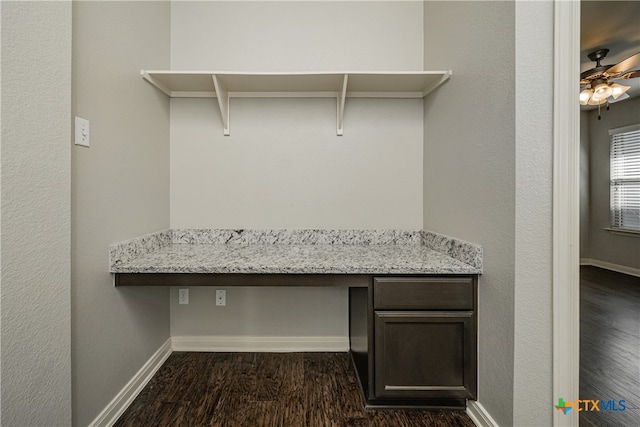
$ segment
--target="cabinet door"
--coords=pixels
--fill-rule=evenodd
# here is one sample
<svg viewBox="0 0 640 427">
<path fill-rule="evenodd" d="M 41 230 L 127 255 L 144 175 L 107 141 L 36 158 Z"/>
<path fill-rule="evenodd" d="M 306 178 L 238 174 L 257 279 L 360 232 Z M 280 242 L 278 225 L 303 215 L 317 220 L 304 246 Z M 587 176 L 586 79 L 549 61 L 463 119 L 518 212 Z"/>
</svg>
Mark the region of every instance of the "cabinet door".
<svg viewBox="0 0 640 427">
<path fill-rule="evenodd" d="M 375 311 L 375 395 L 379 398 L 476 398 L 476 355 L 475 318 L 472 311 Z"/>
</svg>

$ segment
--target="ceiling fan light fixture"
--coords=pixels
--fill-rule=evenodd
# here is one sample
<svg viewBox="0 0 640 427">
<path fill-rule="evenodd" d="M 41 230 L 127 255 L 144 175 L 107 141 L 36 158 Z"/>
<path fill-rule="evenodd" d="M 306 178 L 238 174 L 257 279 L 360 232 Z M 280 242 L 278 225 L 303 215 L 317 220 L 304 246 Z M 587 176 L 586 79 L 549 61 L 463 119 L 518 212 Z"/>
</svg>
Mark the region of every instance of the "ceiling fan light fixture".
<svg viewBox="0 0 640 427">
<path fill-rule="evenodd" d="M 625 94 L 630 88 L 630 86 L 627 86 L 621 85 L 617 83 L 613 83 L 612 85 L 611 83 L 612 92 L 611 96 L 616 100 L 621 96 Z M 627 97 L 628 99 L 628 94 Z"/>
<path fill-rule="evenodd" d="M 592 92 L 594 92 L 592 97 L 594 101 L 605 101 L 607 97 L 612 96 L 613 90 L 607 83 L 603 82 L 596 85 Z M 590 104 L 593 105 L 595 104 Z"/>
<path fill-rule="evenodd" d="M 581 92 L 580 93 L 579 99 L 580 101 L 580 105 L 587 105 L 593 94 L 593 90 L 589 89 L 586 89 Z"/>
<path fill-rule="evenodd" d="M 595 95 L 587 102 L 587 105 L 595 106 L 604 104 L 607 102 L 607 98 L 599 99 L 596 98 Z"/>
<path fill-rule="evenodd" d="M 640 78 L 640 52 L 637 53 L 614 65 L 601 65 L 610 50 L 602 48 L 586 55 L 590 60 L 595 62 L 595 67 L 580 73 L 580 86 L 583 90 L 579 93 L 579 103 L 583 106 L 597 106 L 599 111 L 601 105 L 606 105 L 607 111 L 609 108 L 609 104 L 630 98 L 626 92 L 630 90 L 633 85 L 627 86 L 613 82 L 619 79 L 625 79 Z M 600 119 L 600 113 L 597 118 Z"/>
</svg>

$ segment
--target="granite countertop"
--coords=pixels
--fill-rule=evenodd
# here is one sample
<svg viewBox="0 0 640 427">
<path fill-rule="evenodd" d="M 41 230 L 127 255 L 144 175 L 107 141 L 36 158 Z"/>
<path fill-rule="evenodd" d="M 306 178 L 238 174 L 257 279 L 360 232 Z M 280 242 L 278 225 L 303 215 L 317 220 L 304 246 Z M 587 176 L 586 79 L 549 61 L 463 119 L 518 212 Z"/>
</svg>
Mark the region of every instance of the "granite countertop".
<svg viewBox="0 0 640 427">
<path fill-rule="evenodd" d="M 255 274 L 482 274 L 482 248 L 478 245 L 427 231 L 396 230 L 167 230 L 111 245 L 109 249 L 111 273 L 218 273 Z"/>
</svg>

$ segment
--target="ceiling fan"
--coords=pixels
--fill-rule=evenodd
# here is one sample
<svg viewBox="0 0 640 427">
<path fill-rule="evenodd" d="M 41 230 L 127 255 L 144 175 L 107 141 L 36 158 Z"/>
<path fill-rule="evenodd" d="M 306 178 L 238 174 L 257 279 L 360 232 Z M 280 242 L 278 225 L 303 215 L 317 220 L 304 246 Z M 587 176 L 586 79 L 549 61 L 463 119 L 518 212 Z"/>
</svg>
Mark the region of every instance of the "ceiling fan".
<svg viewBox="0 0 640 427">
<path fill-rule="evenodd" d="M 627 79 L 640 77 L 640 69 L 635 69 L 640 63 L 640 52 L 635 54 L 624 60 L 614 65 L 601 65 L 601 61 L 605 58 L 610 49 L 599 49 L 587 55 L 590 60 L 596 62 L 596 66 L 589 70 L 583 72 L 580 76 L 580 86 L 582 90 L 580 93 L 580 105 L 596 105 L 599 107 L 604 104 L 609 108 L 609 104 L 629 98 L 628 94 L 625 93 L 631 88 L 611 80 Z"/>
</svg>

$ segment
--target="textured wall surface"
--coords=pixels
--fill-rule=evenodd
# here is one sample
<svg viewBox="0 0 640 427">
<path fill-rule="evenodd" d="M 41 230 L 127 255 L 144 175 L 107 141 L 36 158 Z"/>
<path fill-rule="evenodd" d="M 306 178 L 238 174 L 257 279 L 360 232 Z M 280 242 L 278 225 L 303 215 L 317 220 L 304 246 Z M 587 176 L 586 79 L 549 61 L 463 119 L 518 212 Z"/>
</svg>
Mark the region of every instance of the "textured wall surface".
<svg viewBox="0 0 640 427">
<path fill-rule="evenodd" d="M 422 187 L 423 101 L 347 99 L 344 136 L 336 137 L 336 101 L 329 99 L 231 99 L 231 135 L 224 138 L 216 100 L 175 99 L 171 100 L 171 228 L 350 228 L 361 229 L 384 228 L 420 229 L 422 225 Z M 177 2 L 172 5 L 172 68 L 245 71 L 422 70 L 422 2 Z M 348 320 L 346 289 L 297 290 L 239 289 L 229 290 L 226 310 L 213 306 L 213 288 L 194 291 L 190 306 L 178 306 L 176 297 L 171 298 L 172 334 L 222 334 L 271 335 L 275 333 L 320 336 L 346 336 Z M 273 295 L 279 295 L 278 304 L 273 303 Z"/>
<path fill-rule="evenodd" d="M 115 289 L 108 268 L 108 244 L 169 228 L 169 100 L 139 76 L 142 68 L 164 69 L 169 67 L 170 2 L 73 2 L 73 114 L 90 120 L 91 148 L 72 146 L 72 310 L 73 421 L 77 425 L 88 425 L 169 337 L 169 289 Z"/>
<path fill-rule="evenodd" d="M 552 363 L 552 281 L 553 249 L 552 245 L 553 145 L 553 98 L 540 93 L 539 79 L 553 81 L 553 55 L 554 11 L 552 2 L 516 2 L 516 97 L 515 180 L 516 185 L 515 214 L 514 382 L 513 403 L 513 425 L 526 426 L 552 425 L 552 411 L 549 407 L 553 386 Z"/>
<path fill-rule="evenodd" d="M 484 247 L 484 273 L 480 280 L 479 323 L 479 401 L 500 425 L 551 425 L 550 395 L 552 390 L 551 351 L 552 328 L 551 321 L 552 118 L 551 97 L 539 97 L 538 86 L 531 84 L 542 76 L 551 81 L 553 68 L 553 11 L 551 2 L 425 2 L 425 68 L 451 67 L 454 71 L 453 79 L 425 101 L 424 228 L 479 243 Z M 451 179 L 439 183 L 437 178 L 449 172 Z"/>
<path fill-rule="evenodd" d="M 610 141 L 608 130 L 640 123 L 640 98 L 634 98 L 612 105 L 610 111 L 602 111 L 601 120 L 597 120 L 597 110 L 589 111 L 588 116 L 590 159 L 590 188 L 589 233 L 588 237 L 589 247 L 586 257 L 583 253 L 583 257 L 636 269 L 640 269 L 640 237 L 634 236 L 612 234 L 604 229 L 610 226 L 610 161 L 609 157 Z"/>
<path fill-rule="evenodd" d="M 425 69 L 452 68 L 452 79 L 425 100 L 424 173 L 424 228 L 480 244 L 483 248 L 484 271 L 479 284 L 479 400 L 500 425 L 512 425 L 513 413 L 514 328 L 515 230 L 515 184 L 516 137 L 515 120 L 515 17 L 514 4 L 510 2 L 428 2 L 424 4 L 424 57 Z"/>
<path fill-rule="evenodd" d="M 67 426 L 71 424 L 70 305 L 70 127 L 69 116 L 71 105 L 71 2 L 1 2 L 2 77 L 1 214 L 1 372 L 1 425 L 6 426 Z"/>
</svg>

